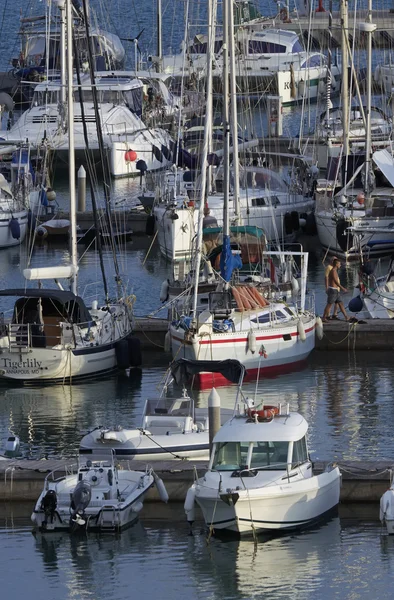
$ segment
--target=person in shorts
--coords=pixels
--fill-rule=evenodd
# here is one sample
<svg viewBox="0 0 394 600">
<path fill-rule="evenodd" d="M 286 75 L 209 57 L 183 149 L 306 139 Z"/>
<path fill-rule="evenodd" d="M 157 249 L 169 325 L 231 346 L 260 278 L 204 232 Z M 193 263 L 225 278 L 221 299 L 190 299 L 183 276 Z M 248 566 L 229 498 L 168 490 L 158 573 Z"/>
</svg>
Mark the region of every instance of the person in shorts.
<svg viewBox="0 0 394 600">
<path fill-rule="evenodd" d="M 349 322 L 349 318 L 346 312 L 340 292 L 342 291 L 346 293 L 348 290 L 341 285 L 337 270 L 342 266 L 340 260 L 334 257 L 332 265 L 332 269 L 329 271 L 328 278 L 328 284 L 326 292 L 327 294 L 327 303 L 323 315 L 323 323 L 328 321 L 332 306 L 336 303 L 344 316 L 345 320 Z"/>
<path fill-rule="evenodd" d="M 328 280 L 329 274 L 333 267 L 333 264 L 334 260 L 338 260 L 336 256 L 334 256 L 331 261 L 329 265 L 325 268 L 325 289 L 327 294 L 328 284 Z M 334 305 L 334 310 L 332 316 L 328 316 L 328 318 L 330 318 L 334 320 L 339 320 L 338 315 L 339 307 L 337 302 L 335 302 Z"/>
</svg>

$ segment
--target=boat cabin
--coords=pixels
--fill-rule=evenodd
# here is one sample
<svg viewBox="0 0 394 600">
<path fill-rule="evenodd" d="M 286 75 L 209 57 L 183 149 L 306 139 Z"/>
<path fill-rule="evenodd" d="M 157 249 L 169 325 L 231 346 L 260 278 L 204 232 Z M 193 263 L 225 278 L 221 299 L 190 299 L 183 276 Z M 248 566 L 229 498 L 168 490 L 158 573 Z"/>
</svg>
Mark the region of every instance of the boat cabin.
<svg viewBox="0 0 394 600">
<path fill-rule="evenodd" d="M 210 462 L 209 469 L 217 471 L 249 471 L 252 475 L 260 471 L 282 471 L 295 468 L 304 465 L 308 466 L 310 462 L 306 437 L 308 426 L 306 421 L 300 414 L 276 407 L 266 407 L 261 410 L 248 410 L 246 416 L 235 416 L 223 426 L 215 436 L 213 443 L 213 450 Z M 277 412 L 273 414 L 272 408 Z"/>
<path fill-rule="evenodd" d="M 177 398 L 171 398 L 163 397 L 151 399 L 147 399 L 144 410 L 142 425 L 142 429 L 147 429 L 152 433 L 167 433 L 167 435 L 171 433 L 189 432 L 197 429 L 201 431 L 208 429 L 207 417 L 200 417 L 198 423 L 194 423 L 194 404 L 193 399 L 185 395 Z"/>
</svg>

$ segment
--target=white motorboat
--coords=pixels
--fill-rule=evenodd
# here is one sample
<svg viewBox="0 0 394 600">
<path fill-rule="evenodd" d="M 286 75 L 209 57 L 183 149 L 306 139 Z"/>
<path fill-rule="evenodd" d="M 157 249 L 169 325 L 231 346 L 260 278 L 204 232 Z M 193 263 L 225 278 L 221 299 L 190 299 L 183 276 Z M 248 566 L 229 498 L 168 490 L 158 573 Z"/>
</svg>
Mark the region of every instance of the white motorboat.
<svg viewBox="0 0 394 600">
<path fill-rule="evenodd" d="M 261 531 L 280 532 L 303 528 L 315 523 L 334 509 L 339 503 L 341 479 L 339 468 L 334 464 L 329 465 L 324 472 L 315 475 L 309 455 L 306 436 L 308 428 L 306 420 L 298 413 L 289 411 L 289 405 L 266 406 L 263 402 L 256 407 L 248 398 L 241 410 L 237 399 L 233 418 L 223 425 L 213 439 L 213 449 L 208 469 L 204 476 L 197 479 L 186 494 L 185 509 L 189 523 L 194 521 L 194 501 L 200 506 L 207 526 L 214 532 L 225 530 L 238 534 L 253 534 Z"/>
<path fill-rule="evenodd" d="M 394 481 L 390 487 L 382 496 L 380 500 L 380 521 L 386 526 L 387 532 L 390 535 L 394 534 Z"/>
<path fill-rule="evenodd" d="M 84 463 L 79 464 L 77 468 L 65 466 L 64 471 L 52 471 L 45 479 L 44 488 L 37 501 L 31 517 L 35 528 L 47 532 L 65 530 L 73 533 L 81 530 L 86 531 L 114 532 L 123 530 L 134 523 L 143 507 L 144 498 L 149 489 L 156 483 L 163 500 L 167 501 L 168 497 L 163 483 L 151 469 L 147 468 L 145 472 L 118 468 L 112 457 L 105 461 L 96 461 L 88 460 Z"/>
<path fill-rule="evenodd" d="M 161 397 L 148 399 L 145 404 L 140 428 L 96 428 L 82 438 L 80 445 L 80 454 L 100 456 L 109 452 L 114 452 L 118 458 L 134 458 L 151 461 L 155 459 L 166 460 L 185 458 L 204 460 L 209 459 L 209 421 L 207 409 L 195 407 L 193 399 L 189 396 L 184 388 L 183 395 L 175 398 Z M 219 362 L 187 361 L 181 359 L 171 364 L 171 370 L 162 389 L 167 389 L 171 375 L 184 386 L 192 375 L 204 371 L 219 372 L 229 382 L 238 383 L 241 377 L 242 370 L 237 361 L 229 360 Z M 222 423 L 229 419 L 233 411 L 222 409 L 221 414 Z"/>
<path fill-rule="evenodd" d="M 354 287 L 353 296 L 349 303 L 349 311 L 353 312 L 358 320 L 369 319 L 392 319 L 394 316 L 394 269 L 393 260 L 391 258 L 387 272 L 383 275 L 378 274 L 378 265 L 366 259 L 360 266 L 358 277 L 358 281 Z M 373 249 L 374 243 L 370 242 Z"/>
<path fill-rule="evenodd" d="M 239 91 L 251 95 L 260 96 L 264 93 L 282 97 L 283 105 L 289 105 L 305 100 L 316 100 L 326 94 L 327 58 L 321 52 L 305 50 L 300 41 L 298 34 L 293 31 L 268 27 L 266 21 L 261 25 L 257 20 L 250 23 L 244 22 L 236 29 L 235 40 L 237 51 L 236 80 Z M 208 35 L 196 35 L 187 47 L 180 54 L 164 56 L 162 61 L 164 72 L 179 78 L 183 74 L 190 78 L 203 79 L 206 75 Z M 213 84 L 215 91 L 222 92 L 223 70 L 223 37 L 217 34 L 215 44 Z M 331 65 L 331 94 L 338 93 L 340 89 L 341 71 L 337 65 Z"/>
<path fill-rule="evenodd" d="M 95 84 L 99 100 L 99 116 L 104 146 L 108 149 L 109 155 L 110 172 L 115 177 L 140 175 L 139 165 L 144 161 L 142 172 L 167 168 L 172 164 L 172 139 L 168 132 L 158 127 L 149 129 L 142 119 L 143 97 L 143 83 L 135 78 L 119 77 L 115 74 L 102 72 L 96 79 Z M 54 152 L 67 160 L 69 150 L 67 130 L 64 126 L 64 111 L 58 111 L 62 101 L 62 83 L 60 79 L 40 83 L 36 86 L 31 106 L 8 131 L 1 132 L 3 139 L 17 143 L 28 141 L 33 147 L 39 147 L 44 138 Z M 92 99 L 92 86 L 89 75 L 82 74 L 80 88 L 75 78 L 73 85 L 73 96 L 75 152 L 84 157 L 86 149 L 83 122 L 86 126 L 90 150 L 97 154 L 99 150 L 96 117 Z"/>
</svg>

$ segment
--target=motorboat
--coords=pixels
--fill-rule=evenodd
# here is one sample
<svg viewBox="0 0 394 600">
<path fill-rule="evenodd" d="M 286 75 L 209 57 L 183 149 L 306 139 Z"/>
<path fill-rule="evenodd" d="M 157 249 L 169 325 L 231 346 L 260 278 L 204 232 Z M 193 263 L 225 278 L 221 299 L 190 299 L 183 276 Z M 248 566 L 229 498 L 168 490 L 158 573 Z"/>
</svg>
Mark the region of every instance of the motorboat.
<svg viewBox="0 0 394 600">
<path fill-rule="evenodd" d="M 392 482 L 389 489 L 383 494 L 380 500 L 380 520 L 382 524 L 386 526 L 387 532 L 390 535 L 394 534 L 394 483 Z"/>
<path fill-rule="evenodd" d="M 236 400 L 234 416 L 218 430 L 213 440 L 213 449 L 207 472 L 196 480 L 188 491 L 185 502 L 185 510 L 189 523 L 194 521 L 194 502 L 201 508 L 205 522 L 212 532 L 228 531 L 240 535 L 267 531 L 277 533 L 303 528 L 314 524 L 337 507 L 340 496 L 341 476 L 338 466 L 330 463 L 322 473 L 314 473 L 313 465 L 309 456 L 307 440 L 308 423 L 301 414 L 289 410 L 289 404 L 266 405 L 263 401 L 256 405 L 252 399 Z"/>
<path fill-rule="evenodd" d="M 52 471 L 45 479 L 44 488 L 37 501 L 31 517 L 34 527 L 41 531 L 49 532 L 63 530 L 73 533 L 81 531 L 118 532 L 132 525 L 138 518 L 146 494 L 156 483 L 164 500 L 168 501 L 168 497 L 162 480 L 149 468 L 144 471 L 121 469 L 116 465 L 112 456 L 108 460 L 80 462 L 76 467 L 65 466 L 63 471 Z"/>
<path fill-rule="evenodd" d="M 378 270 L 379 266 L 371 261 L 365 258 L 360 265 L 358 273 L 358 280 L 354 287 L 353 296 L 348 305 L 349 311 L 354 313 L 358 320 L 369 319 L 392 319 L 394 316 L 394 269 L 393 258 L 389 261 L 389 266 L 386 273 L 379 275 Z M 371 242 L 372 248 L 375 243 Z"/>
<path fill-rule="evenodd" d="M 163 460 L 184 459 L 208 460 L 209 456 L 209 423 L 208 410 L 196 407 L 192 398 L 187 392 L 185 386 L 192 376 L 204 371 L 219 372 L 228 382 L 239 383 L 242 371 L 237 361 L 227 360 L 218 362 L 190 361 L 180 359 L 172 364 L 162 391 L 166 390 L 171 378 L 183 386 L 183 394 L 178 397 L 167 397 L 163 395 L 157 398 L 150 398 L 146 400 L 143 412 L 141 427 L 127 428 L 123 427 L 109 428 L 98 427 L 83 437 L 80 444 L 80 454 L 99 456 L 113 451 L 119 458 L 133 458 L 151 461 L 157 459 Z M 231 416 L 232 412 L 228 409 L 222 409 L 221 414 L 222 423 Z"/>
<path fill-rule="evenodd" d="M 3 444 L 3 445 L 0 449 L 0 460 L 8 459 L 17 457 L 20 452 L 20 440 L 18 436 L 10 432 Z"/>
<path fill-rule="evenodd" d="M 160 127 L 148 128 L 142 119 L 143 99 L 143 83 L 137 79 L 104 72 L 95 78 L 99 107 L 99 117 L 104 146 L 108 149 L 109 155 L 110 172 L 114 177 L 137 176 L 143 172 L 168 168 L 172 163 L 172 148 L 173 141 L 169 133 Z M 67 162 L 69 148 L 67 131 L 65 127 L 65 111 L 59 110 L 62 105 L 62 83 L 60 78 L 39 83 L 35 88 L 31 105 L 7 131 L 0 132 L 2 139 L 17 143 L 28 141 L 32 147 L 40 147 L 44 140 L 58 156 Z M 83 124 L 86 126 L 90 150 L 98 156 L 99 144 L 90 75 L 83 73 L 80 87 L 75 77 L 73 83 L 74 139 L 75 150 L 77 159 L 85 156 L 86 146 Z"/>
<path fill-rule="evenodd" d="M 326 94 L 327 58 L 322 52 L 305 50 L 296 32 L 267 26 L 267 22 L 261 23 L 255 21 L 250 23 L 245 22 L 235 29 L 235 42 L 237 55 L 236 78 L 238 90 L 248 95 L 261 97 L 263 93 L 282 97 L 283 105 L 289 105 L 306 100 L 316 100 Z M 179 78 L 183 72 L 189 80 L 193 79 L 198 81 L 206 77 L 208 36 L 197 34 L 179 54 L 164 56 L 162 60 L 164 72 Z M 213 82 L 214 91 L 222 93 L 223 69 L 223 37 L 217 33 L 215 43 Z M 341 71 L 338 65 L 332 64 L 331 94 L 338 93 L 340 89 Z"/>
</svg>

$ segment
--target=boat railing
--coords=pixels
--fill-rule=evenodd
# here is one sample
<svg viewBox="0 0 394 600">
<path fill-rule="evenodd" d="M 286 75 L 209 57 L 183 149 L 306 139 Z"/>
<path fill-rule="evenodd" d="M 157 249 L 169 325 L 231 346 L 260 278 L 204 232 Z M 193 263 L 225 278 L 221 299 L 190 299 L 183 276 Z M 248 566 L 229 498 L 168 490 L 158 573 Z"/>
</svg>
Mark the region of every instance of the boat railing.
<svg viewBox="0 0 394 600">
<path fill-rule="evenodd" d="M 60 467 L 58 467 L 49 473 L 45 478 L 44 490 L 49 487 L 49 483 L 56 483 L 63 480 L 68 476 L 76 474 L 78 471 L 78 464 L 65 464 Z"/>
<path fill-rule="evenodd" d="M 30 324 L 8 323 L 8 334 L 9 350 L 17 352 L 29 351 L 32 344 L 32 340 Z"/>
</svg>

